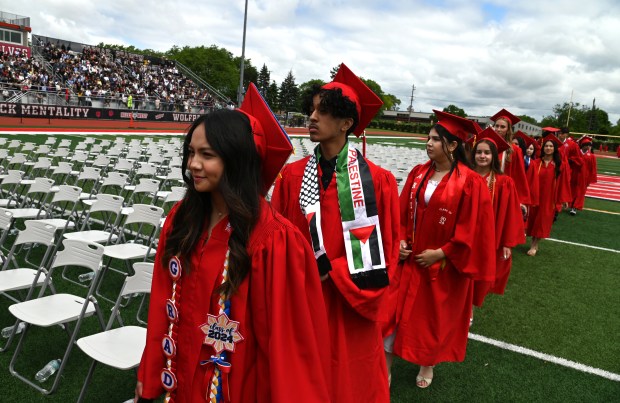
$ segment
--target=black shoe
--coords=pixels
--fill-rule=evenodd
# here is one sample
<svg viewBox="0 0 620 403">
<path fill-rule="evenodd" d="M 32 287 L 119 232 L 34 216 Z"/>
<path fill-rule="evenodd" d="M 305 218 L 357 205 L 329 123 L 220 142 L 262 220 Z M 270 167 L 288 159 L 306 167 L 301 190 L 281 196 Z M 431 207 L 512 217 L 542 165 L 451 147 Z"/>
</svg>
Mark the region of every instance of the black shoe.
<svg viewBox="0 0 620 403">
<path fill-rule="evenodd" d="M 577 215 L 577 212 L 575 208 L 571 208 L 569 212 L 570 215 L 575 216 Z"/>
</svg>

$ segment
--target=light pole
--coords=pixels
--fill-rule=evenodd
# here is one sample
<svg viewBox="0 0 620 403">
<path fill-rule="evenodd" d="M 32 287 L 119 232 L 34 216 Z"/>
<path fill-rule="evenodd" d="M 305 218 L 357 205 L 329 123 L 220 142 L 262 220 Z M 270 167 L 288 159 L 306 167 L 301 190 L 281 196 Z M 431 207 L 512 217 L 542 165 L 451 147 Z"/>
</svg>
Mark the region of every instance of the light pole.
<svg viewBox="0 0 620 403">
<path fill-rule="evenodd" d="M 239 108 L 242 102 L 243 86 L 244 70 L 245 48 L 246 34 L 247 18 L 248 0 L 245 0 L 244 22 L 243 29 L 242 53 L 241 57 L 240 70 L 240 78 L 237 97 L 237 104 Z"/>
</svg>

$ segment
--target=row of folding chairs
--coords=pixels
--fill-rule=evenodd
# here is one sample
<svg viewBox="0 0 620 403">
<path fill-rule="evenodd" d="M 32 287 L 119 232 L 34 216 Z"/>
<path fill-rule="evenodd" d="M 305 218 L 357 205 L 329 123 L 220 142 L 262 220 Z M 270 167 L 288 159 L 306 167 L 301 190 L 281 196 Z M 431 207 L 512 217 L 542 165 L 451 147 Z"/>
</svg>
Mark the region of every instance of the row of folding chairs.
<svg viewBox="0 0 620 403">
<path fill-rule="evenodd" d="M 75 239 L 64 239 L 62 251 L 52 256 L 53 241 L 55 230 L 47 224 L 37 221 L 28 221 L 24 230 L 20 231 L 0 272 L 0 296 L 9 297 L 14 303 L 7 308 L 14 320 L 8 339 L 0 351 L 6 352 L 15 338 L 19 338 L 9 365 L 10 373 L 43 394 L 52 394 L 58 387 L 75 344 L 92 360 L 77 401 L 84 401 L 88 386 L 98 362 L 122 370 L 138 367 L 146 339 L 146 329 L 142 326 L 124 325 L 120 312 L 126 297 L 140 293 L 145 295 L 150 292 L 153 264 L 148 262 L 136 262 L 130 275 L 126 277 L 114 303 L 111 314 L 106 325 L 103 312 L 95 294 L 102 281 L 104 270 L 103 261 L 105 246 L 96 243 Z M 46 334 L 59 325 L 64 328 L 69 338 L 59 363 L 53 360 L 58 366 L 52 385 L 47 387 L 34 382 L 33 378 L 17 370 L 17 362 L 32 345 L 25 342 L 32 327 L 44 328 Z M 82 292 L 57 292 L 53 279 L 56 271 L 60 269 L 91 273 L 94 281 Z M 14 261 L 14 250 L 28 245 L 33 248 L 36 244 L 47 247 L 37 264 L 21 267 Z M 100 331 L 82 337 L 78 337 L 85 321 L 96 316 Z M 42 355 L 43 351 L 29 351 L 29 357 Z M 22 299 L 12 296 L 18 292 L 27 293 Z M 0 222 L 3 215 L 0 211 Z"/>
</svg>

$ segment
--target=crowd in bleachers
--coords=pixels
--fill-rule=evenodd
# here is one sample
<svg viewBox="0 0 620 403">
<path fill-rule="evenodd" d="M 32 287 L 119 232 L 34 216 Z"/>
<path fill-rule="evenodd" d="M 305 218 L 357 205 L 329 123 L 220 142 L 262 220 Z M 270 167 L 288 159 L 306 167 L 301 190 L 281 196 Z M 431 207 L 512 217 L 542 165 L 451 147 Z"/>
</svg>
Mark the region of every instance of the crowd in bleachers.
<svg viewBox="0 0 620 403">
<path fill-rule="evenodd" d="M 71 105 L 92 106 L 95 100 L 100 107 L 187 112 L 201 112 L 220 106 L 215 98 L 206 90 L 201 88 L 179 71 L 174 61 L 163 59 L 150 58 L 117 50 L 85 46 L 79 53 L 71 49 L 71 45 L 57 44 L 48 41 L 45 43 L 41 42 L 35 47 L 49 65 L 47 67 L 36 57 L 26 57 L 18 53 L 11 55 L 0 52 L 0 100 L 7 100 L 19 92 L 28 92 L 36 94 L 32 102 L 44 103 L 57 101 L 48 99 L 49 94 L 54 94 L 59 100 Z"/>
</svg>

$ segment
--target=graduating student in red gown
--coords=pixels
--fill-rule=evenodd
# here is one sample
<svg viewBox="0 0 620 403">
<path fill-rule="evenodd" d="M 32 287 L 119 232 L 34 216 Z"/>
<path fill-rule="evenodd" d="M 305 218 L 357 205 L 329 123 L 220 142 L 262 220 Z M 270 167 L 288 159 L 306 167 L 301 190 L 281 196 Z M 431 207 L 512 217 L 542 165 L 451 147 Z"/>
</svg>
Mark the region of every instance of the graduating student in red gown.
<svg viewBox="0 0 620 403">
<path fill-rule="evenodd" d="M 332 344 L 332 400 L 339 403 L 389 402 L 388 379 L 382 340 L 381 324 L 387 321 L 389 313 L 386 304 L 387 287 L 391 273 L 397 263 L 398 247 L 398 189 L 394 176 L 365 158 L 347 142 L 350 132 L 360 136 L 383 102 L 342 63 L 333 82 L 312 88 L 304 97 L 304 110 L 308 112 L 310 140 L 320 143 L 310 156 L 286 166 L 276 184 L 272 198 L 272 205 L 299 228 L 314 249 L 323 285 L 323 295 L 329 323 L 330 340 Z"/>
<path fill-rule="evenodd" d="M 582 169 L 584 162 L 582 154 L 579 145 L 570 137 L 570 133 L 568 127 L 562 127 L 558 136 L 560 141 L 564 143 L 563 144 L 560 149 L 564 159 L 568 162 L 567 167 L 570 171 L 570 190 L 571 194 L 570 209 L 569 213 L 572 215 L 576 215 L 576 209 L 574 205 L 576 199 L 579 195 L 581 189 L 585 186 L 587 173 Z"/>
<path fill-rule="evenodd" d="M 166 392 L 165 402 L 329 402 L 329 340 L 325 310 L 313 252 L 297 228 L 271 208 L 263 196 L 292 151 L 291 143 L 252 83 L 239 110 L 221 110 L 199 117 L 192 125 L 184 140 L 182 169 L 187 187 L 186 197 L 174 206 L 166 220 L 157 250 L 149 309 L 146 346 L 139 369 L 136 399 L 154 399 Z"/>
<path fill-rule="evenodd" d="M 511 147 L 500 155 L 500 166 L 505 175 L 510 176 L 513 180 L 517 189 L 520 203 L 523 209 L 532 204 L 530 197 L 530 192 L 524 164 L 523 153 L 519 147 L 513 143 L 513 126 L 522 120 L 505 109 L 502 109 L 490 118 L 494 123 L 494 129 Z"/>
<path fill-rule="evenodd" d="M 534 257 L 538 252 L 539 239 L 548 238 L 550 234 L 555 212 L 556 205 L 562 205 L 567 206 L 571 198 L 570 189 L 567 182 L 564 178 L 568 169 L 567 165 L 561 157 L 559 150 L 562 144 L 553 134 L 548 134 L 543 140 L 543 145 L 540 159 L 535 160 L 530 169 L 534 169 L 539 181 L 539 205 L 532 208 L 528 218 L 527 229 L 527 235 L 532 237 L 532 242 L 527 254 Z"/>
<path fill-rule="evenodd" d="M 529 213 L 531 206 L 538 205 L 538 177 L 533 170 L 529 169 L 533 161 L 540 153 L 540 147 L 535 139 L 530 137 L 521 131 L 514 132 L 514 139 L 521 138 L 525 146 L 524 163 L 530 195 L 530 203 L 527 205 Z M 527 222 L 527 214 L 523 219 Z"/>
<path fill-rule="evenodd" d="M 493 282 L 495 272 L 495 237 L 493 209 L 487 185 L 480 175 L 469 168 L 463 142 L 477 130 L 471 121 L 443 112 L 435 111 L 439 121 L 430 131 L 426 148 L 430 161 L 415 167 L 410 173 L 400 196 L 401 214 L 401 244 L 399 256 L 403 262 L 398 294 L 393 350 L 396 355 L 421 366 L 415 382 L 419 388 L 426 388 L 432 383 L 434 365 L 445 361 L 461 362 L 465 358 L 470 316 L 473 304 L 475 281 Z"/>
<path fill-rule="evenodd" d="M 476 136 L 476 142 L 472 150 L 471 158 L 475 171 L 485 179 L 492 199 L 495 222 L 496 273 L 494 282 L 488 285 L 491 293 L 503 295 L 508 281 L 512 263 L 512 250 L 516 245 L 525 243 L 524 226 L 518 197 L 514 183 L 510 177 L 501 173 L 498 155 L 510 146 L 491 129 L 488 128 Z M 474 304 L 481 306 L 486 284 L 478 284 L 475 296 Z"/>
<path fill-rule="evenodd" d="M 573 201 L 571 213 L 574 210 L 582 210 L 584 206 L 586 192 L 589 185 L 597 182 L 597 164 L 595 155 L 591 152 L 592 144 L 592 137 L 585 136 L 578 140 L 578 143 L 581 149 L 583 164 L 579 174 L 582 178 L 578 182 L 582 185 L 577 189 L 577 193 Z"/>
</svg>

